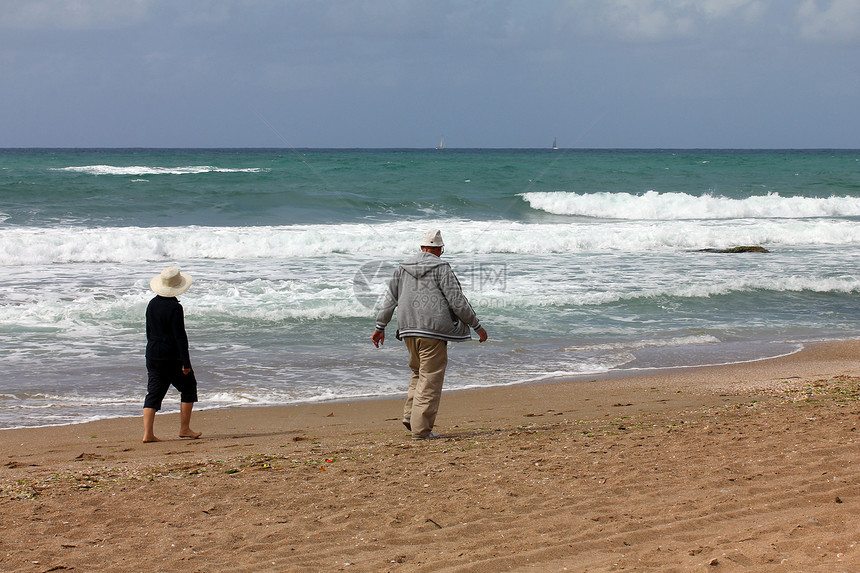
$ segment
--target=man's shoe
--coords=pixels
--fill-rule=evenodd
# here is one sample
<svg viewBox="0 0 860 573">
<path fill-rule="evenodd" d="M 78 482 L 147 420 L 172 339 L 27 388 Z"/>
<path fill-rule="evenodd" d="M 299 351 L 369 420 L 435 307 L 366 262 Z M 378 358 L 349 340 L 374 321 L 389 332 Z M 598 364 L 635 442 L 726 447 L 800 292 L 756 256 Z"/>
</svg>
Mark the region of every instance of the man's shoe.
<svg viewBox="0 0 860 573">
<path fill-rule="evenodd" d="M 405 418 L 405 416 L 402 420 L 402 422 L 405 427 L 408 431 L 411 431 L 411 422 L 410 418 Z"/>
<path fill-rule="evenodd" d="M 421 440 L 436 439 L 441 437 L 440 434 L 430 432 L 428 435 L 422 437 L 420 436 L 413 436 L 412 439 L 415 440 Z"/>
</svg>

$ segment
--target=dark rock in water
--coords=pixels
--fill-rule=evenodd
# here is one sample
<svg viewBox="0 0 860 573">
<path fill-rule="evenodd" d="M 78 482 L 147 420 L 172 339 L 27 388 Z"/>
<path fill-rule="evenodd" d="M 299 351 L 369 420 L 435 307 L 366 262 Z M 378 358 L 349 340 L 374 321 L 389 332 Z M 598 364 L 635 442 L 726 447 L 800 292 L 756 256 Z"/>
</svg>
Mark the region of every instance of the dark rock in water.
<svg viewBox="0 0 860 573">
<path fill-rule="evenodd" d="M 721 253 L 749 253 L 753 252 L 758 253 L 769 253 L 770 251 L 760 246 L 740 246 L 724 249 L 719 249 L 711 248 L 698 250 L 698 252 Z"/>
</svg>

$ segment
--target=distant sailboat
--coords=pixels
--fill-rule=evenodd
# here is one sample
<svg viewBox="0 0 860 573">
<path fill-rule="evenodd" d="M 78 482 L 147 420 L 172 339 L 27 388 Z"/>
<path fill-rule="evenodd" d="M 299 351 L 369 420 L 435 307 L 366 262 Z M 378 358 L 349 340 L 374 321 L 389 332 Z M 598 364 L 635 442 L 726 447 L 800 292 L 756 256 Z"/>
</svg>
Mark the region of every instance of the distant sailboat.
<svg viewBox="0 0 860 573">
<path fill-rule="evenodd" d="M 557 142 L 557 138 L 554 138 L 552 146 L 553 151 L 558 149 Z"/>
<path fill-rule="evenodd" d="M 445 141 L 443 136 L 438 146 L 436 148 L 437 150 L 441 150 L 445 149 Z"/>
</svg>

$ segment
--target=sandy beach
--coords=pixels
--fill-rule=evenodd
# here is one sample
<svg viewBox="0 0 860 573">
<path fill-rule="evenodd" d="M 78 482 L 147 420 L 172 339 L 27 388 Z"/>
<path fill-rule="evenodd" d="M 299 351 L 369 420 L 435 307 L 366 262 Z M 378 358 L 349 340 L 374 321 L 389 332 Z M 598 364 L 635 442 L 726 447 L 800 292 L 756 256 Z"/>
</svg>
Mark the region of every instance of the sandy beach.
<svg viewBox="0 0 860 573">
<path fill-rule="evenodd" d="M 401 400 L 374 400 L 269 408 L 240 408 L 196 412 L 192 426 L 205 435 L 199 440 L 179 440 L 177 415 L 160 415 L 155 424 L 161 443 L 142 444 L 140 418 L 115 419 L 70 426 L 0 431 L 0 510 L 3 514 L 0 566 L 3 571 L 472 571 L 860 571 L 860 473 L 857 424 L 860 411 L 860 341 L 815 344 L 792 356 L 751 363 L 599 377 L 444 394 L 436 429 L 442 439 L 413 442 L 399 422 Z"/>
</svg>

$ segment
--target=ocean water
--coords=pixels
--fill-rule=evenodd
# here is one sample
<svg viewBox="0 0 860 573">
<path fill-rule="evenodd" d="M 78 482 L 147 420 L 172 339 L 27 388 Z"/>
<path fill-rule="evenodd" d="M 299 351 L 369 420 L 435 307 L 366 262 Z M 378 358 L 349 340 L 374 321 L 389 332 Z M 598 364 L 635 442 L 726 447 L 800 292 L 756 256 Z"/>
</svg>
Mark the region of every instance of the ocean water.
<svg viewBox="0 0 860 573">
<path fill-rule="evenodd" d="M 754 360 L 793 352 L 809 341 L 857 338 L 860 236 L 860 151 L 400 150 L 135 150 L 0 150 L 0 428 L 73 423 L 107 417 L 139 416 L 145 390 L 144 317 L 150 277 L 174 264 L 196 280 L 182 297 L 193 362 L 200 385 L 200 408 L 281 404 L 404 394 L 408 382 L 407 353 L 390 326 L 384 349 L 376 350 L 370 342 L 376 307 L 395 264 L 415 251 L 426 228 L 441 227 L 449 259 L 491 338 L 451 346 L 446 388 L 489 386 L 608 372 Z M 731 254 L 700 251 L 758 244 L 771 252 Z M 178 398 L 171 390 L 164 411 L 176 411 Z"/>
</svg>

